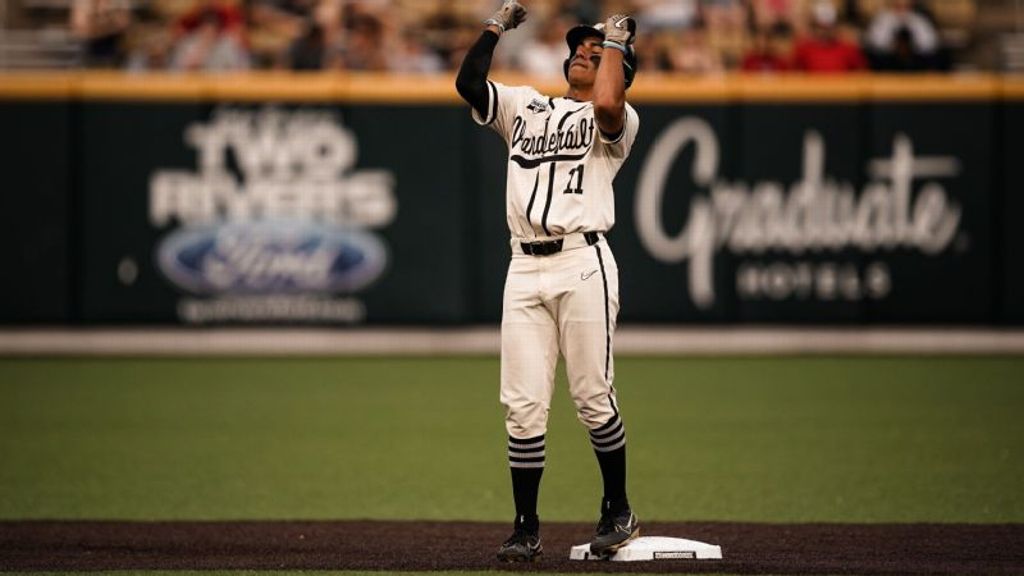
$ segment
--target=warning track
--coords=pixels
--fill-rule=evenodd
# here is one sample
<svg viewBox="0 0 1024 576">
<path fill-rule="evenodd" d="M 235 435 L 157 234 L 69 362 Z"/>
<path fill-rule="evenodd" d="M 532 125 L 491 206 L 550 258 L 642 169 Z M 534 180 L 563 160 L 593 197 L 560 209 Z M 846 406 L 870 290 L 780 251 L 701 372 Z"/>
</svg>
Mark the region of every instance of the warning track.
<svg viewBox="0 0 1024 576">
<path fill-rule="evenodd" d="M 675 560 L 629 563 L 568 561 L 570 546 L 588 541 L 592 526 L 573 523 L 546 523 L 541 534 L 546 552 L 540 561 L 529 566 L 500 564 L 493 558 L 497 545 L 509 534 L 506 524 L 457 522 L 355 521 L 321 522 L 293 521 L 196 522 L 0 521 L 0 570 L 59 571 L 177 569 L 314 569 L 404 571 L 514 569 L 518 571 L 561 572 L 709 572 L 747 574 L 1015 574 L 1024 573 L 1024 524 L 985 525 L 969 524 L 773 524 L 739 523 L 642 523 L 642 533 L 698 539 L 723 546 L 723 560 Z"/>
</svg>

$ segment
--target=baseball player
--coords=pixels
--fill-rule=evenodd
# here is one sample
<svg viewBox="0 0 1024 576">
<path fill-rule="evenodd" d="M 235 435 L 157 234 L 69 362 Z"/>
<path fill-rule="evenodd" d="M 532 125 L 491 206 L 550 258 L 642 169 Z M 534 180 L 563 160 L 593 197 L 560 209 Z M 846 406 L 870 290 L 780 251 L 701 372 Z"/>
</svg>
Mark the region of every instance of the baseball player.
<svg viewBox="0 0 1024 576">
<path fill-rule="evenodd" d="M 466 56 L 456 81 L 459 94 L 471 105 L 473 120 L 501 134 L 508 146 L 506 203 L 512 253 L 503 299 L 500 399 L 507 412 L 508 454 L 516 513 L 513 534 L 498 548 L 498 559 L 510 562 L 535 560 L 542 552 L 536 503 L 545 460 L 545 435 L 558 355 L 564 356 L 570 389 L 580 421 L 587 427 L 602 475 L 604 488 L 600 520 L 590 547 L 593 554 L 610 555 L 639 534 L 638 523 L 626 496 L 625 432 L 613 385 L 612 339 L 619 307 L 617 265 L 603 234 L 614 226 L 613 178 L 628 156 L 640 123 L 636 112 L 625 100 L 625 92 L 633 80 L 636 62 L 633 44 L 636 26 L 632 18 L 619 14 L 596 26 L 578 26 L 567 32 L 568 56 L 562 68 L 569 87 L 564 97 L 550 98 L 529 87 L 509 87 L 487 79 L 493 51 L 501 36 L 525 20 L 526 10 L 515 1 L 509 0 L 485 24 L 486 28 Z"/>
</svg>

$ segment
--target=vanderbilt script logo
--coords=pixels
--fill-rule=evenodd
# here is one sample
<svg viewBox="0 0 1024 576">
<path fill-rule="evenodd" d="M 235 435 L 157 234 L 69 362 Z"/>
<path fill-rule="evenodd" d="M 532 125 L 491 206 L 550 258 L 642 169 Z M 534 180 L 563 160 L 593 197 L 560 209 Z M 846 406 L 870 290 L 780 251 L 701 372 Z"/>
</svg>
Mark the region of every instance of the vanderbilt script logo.
<svg viewBox="0 0 1024 576">
<path fill-rule="evenodd" d="M 549 132 L 546 128 L 544 133 L 532 136 L 527 134 L 526 123 L 522 116 L 516 116 L 513 122 L 511 148 L 528 155 L 541 154 L 556 154 L 565 150 L 573 151 L 590 148 L 593 142 L 594 118 L 583 116 L 573 123 L 564 128 L 560 125 L 555 132 Z"/>
<path fill-rule="evenodd" d="M 915 157 L 912 140 L 902 133 L 894 137 L 891 157 L 871 159 L 867 167 L 871 179 L 858 194 L 852 183 L 834 179 L 825 174 L 825 144 L 819 132 L 809 130 L 804 137 L 802 178 L 788 187 L 777 181 L 728 181 L 718 175 L 720 149 L 713 129 L 700 118 L 685 117 L 674 122 L 660 134 L 646 158 L 639 177 L 635 209 L 640 240 L 652 256 L 665 263 L 688 262 L 690 299 L 703 310 L 714 304 L 714 255 L 723 249 L 737 255 L 758 255 L 770 250 L 796 255 L 855 248 L 866 254 L 880 249 L 913 249 L 925 255 L 936 255 L 947 249 L 956 237 L 961 223 L 961 207 L 948 198 L 945 187 L 934 179 L 958 175 L 961 165 L 953 156 Z M 671 167 L 681 151 L 692 143 L 695 147 L 694 160 L 689 172 L 692 183 L 700 191 L 691 197 L 687 221 L 679 233 L 672 235 L 662 225 L 662 204 Z M 912 186 L 916 178 L 925 180 L 915 194 Z"/>
</svg>

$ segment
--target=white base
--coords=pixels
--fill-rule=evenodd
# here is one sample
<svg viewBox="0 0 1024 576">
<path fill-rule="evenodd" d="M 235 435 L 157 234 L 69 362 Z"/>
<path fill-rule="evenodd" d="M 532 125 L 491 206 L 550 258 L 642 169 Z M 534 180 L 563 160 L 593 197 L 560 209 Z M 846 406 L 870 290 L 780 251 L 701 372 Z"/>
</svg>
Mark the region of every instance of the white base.
<svg viewBox="0 0 1024 576">
<path fill-rule="evenodd" d="M 677 538 L 663 537 L 640 537 L 621 548 L 613 555 L 609 557 L 599 556 L 590 554 L 590 544 L 583 544 L 572 547 L 570 554 L 570 560 L 591 560 L 636 561 L 690 559 L 722 559 L 721 547 L 697 541 Z"/>
</svg>

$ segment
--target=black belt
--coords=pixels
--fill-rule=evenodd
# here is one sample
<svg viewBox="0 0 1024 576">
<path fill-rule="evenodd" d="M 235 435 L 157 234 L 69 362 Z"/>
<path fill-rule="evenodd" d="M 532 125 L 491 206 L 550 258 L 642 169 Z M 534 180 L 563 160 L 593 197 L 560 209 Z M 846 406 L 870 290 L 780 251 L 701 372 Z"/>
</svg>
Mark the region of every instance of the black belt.
<svg viewBox="0 0 1024 576">
<path fill-rule="evenodd" d="M 519 243 L 524 254 L 535 256 L 548 256 L 562 251 L 564 242 L 563 238 L 555 240 Z M 592 246 L 598 242 L 600 237 L 598 232 L 585 232 L 583 235 L 588 246 Z"/>
</svg>

